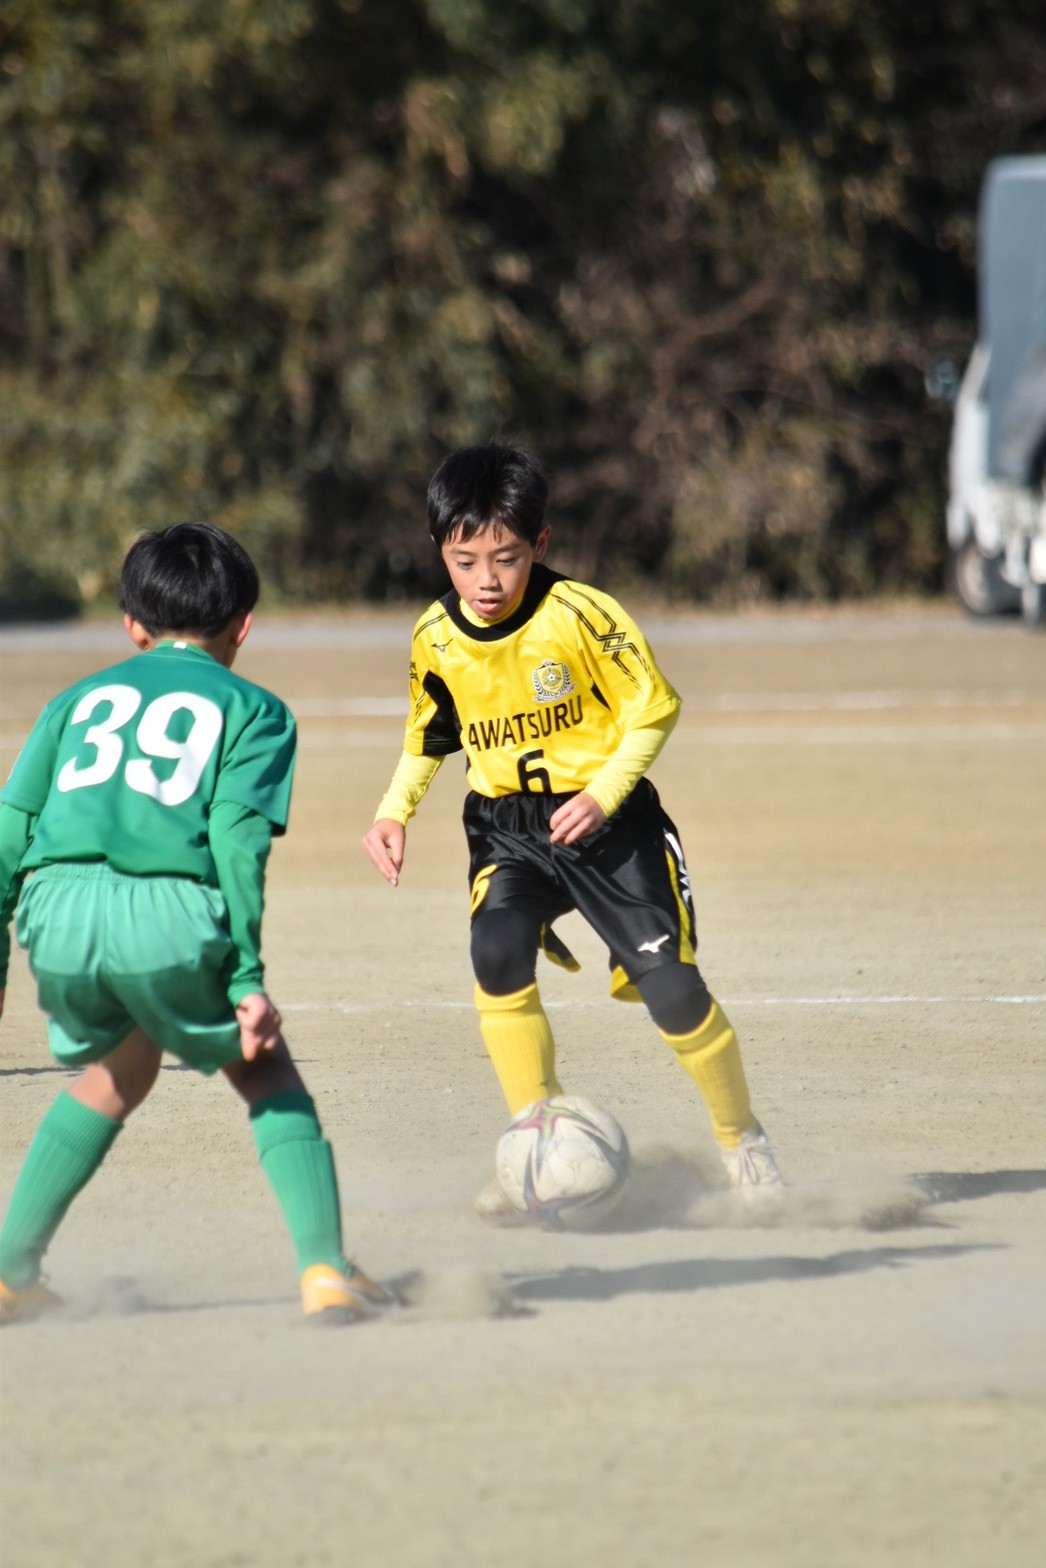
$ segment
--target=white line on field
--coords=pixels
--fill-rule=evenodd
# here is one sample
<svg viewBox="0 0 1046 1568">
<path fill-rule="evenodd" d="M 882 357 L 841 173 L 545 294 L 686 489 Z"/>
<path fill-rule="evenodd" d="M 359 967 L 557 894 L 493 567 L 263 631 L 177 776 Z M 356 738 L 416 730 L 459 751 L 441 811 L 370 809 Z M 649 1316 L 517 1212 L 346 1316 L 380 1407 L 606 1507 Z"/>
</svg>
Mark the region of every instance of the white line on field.
<svg viewBox="0 0 1046 1568">
<path fill-rule="evenodd" d="M 914 640 L 1014 643 L 1024 634 L 1017 620 L 974 621 L 955 606 L 942 604 L 935 613 L 902 608 L 883 611 L 842 610 L 825 615 L 816 611 L 775 611 L 741 615 L 695 610 L 670 616 L 641 614 L 643 629 L 653 645 L 689 646 L 807 644 L 882 642 L 899 645 Z M 351 610 L 335 616 L 264 614 L 251 632 L 250 647 L 258 651 L 337 650 L 364 651 L 408 648 L 416 615 L 426 607 L 421 600 L 411 608 L 364 614 Z M 0 628 L 0 648 L 11 652 L 112 651 L 116 657 L 127 645 L 115 617 L 97 621 L 5 625 Z"/>
<path fill-rule="evenodd" d="M 724 692 L 706 695 L 684 695 L 684 711 L 754 715 L 764 713 L 875 712 L 932 709 L 1014 709 L 1042 702 L 1044 696 L 1029 688 L 988 689 L 940 688 L 936 689 L 898 688 L 861 690 L 776 692 L 772 691 Z M 381 718 L 405 718 L 409 708 L 405 694 L 329 697 L 306 695 L 285 698 L 298 719 Z M 1 703 L 0 720 L 11 721 L 32 714 L 32 707 Z"/>
<path fill-rule="evenodd" d="M 350 717 L 403 718 L 408 714 L 409 706 L 407 698 L 398 696 L 376 697 L 358 696 L 349 698 L 286 698 L 287 704 L 298 719 Z"/>
<path fill-rule="evenodd" d="M 1018 707 L 1035 701 L 1035 693 L 1026 689 L 905 689 L 731 693 L 727 692 L 705 697 L 687 697 L 683 706 L 725 712 L 761 712 L 880 711 L 914 708 Z"/>
<path fill-rule="evenodd" d="M 865 1007 L 906 1005 L 911 1006 L 1046 1006 L 1046 994 L 1006 994 L 991 996 L 902 994 L 891 995 L 859 995 L 740 997 L 724 997 L 719 999 L 725 1007 Z M 281 1003 L 283 1013 L 335 1011 L 348 1014 L 388 1010 L 389 1002 L 369 1002 L 306 1003 Z M 393 1006 L 412 1009 L 473 1011 L 473 1004 L 466 1000 L 442 999 L 409 1000 L 399 998 Z M 607 1007 L 615 1005 L 610 997 L 603 999 L 581 999 L 575 1002 L 545 1001 L 546 1009 Z"/>
<path fill-rule="evenodd" d="M 729 692 L 697 696 L 684 695 L 684 711 L 755 714 L 759 713 L 876 712 L 916 709 L 1018 708 L 1043 700 L 1041 696 L 1030 689 L 900 689 L 774 692 Z M 406 696 L 358 696 L 330 698 L 308 696 L 287 698 L 287 703 L 298 718 L 375 717 L 405 717 L 409 709 Z"/>
<path fill-rule="evenodd" d="M 1016 724 L 979 717 L 962 724 L 922 720 L 905 726 L 892 725 L 871 721 L 859 727 L 843 723 L 837 725 L 791 724 L 784 726 L 746 724 L 737 727 L 715 722 L 687 722 L 685 717 L 675 732 L 674 743 L 677 747 L 680 740 L 718 746 L 753 745 L 762 747 L 819 745 L 836 746 L 852 744 L 878 746 L 886 744 L 914 745 L 946 742 L 969 743 L 973 740 L 1020 741 L 1041 743 L 1046 737 L 1046 725 L 1035 723 Z"/>
<path fill-rule="evenodd" d="M 999 995 L 986 997 L 934 995 L 898 994 L 877 996 L 843 995 L 821 997 L 813 996 L 750 998 L 733 998 L 729 1005 L 750 1006 L 872 1006 L 895 1005 L 1046 1005 L 1046 995 Z"/>
</svg>

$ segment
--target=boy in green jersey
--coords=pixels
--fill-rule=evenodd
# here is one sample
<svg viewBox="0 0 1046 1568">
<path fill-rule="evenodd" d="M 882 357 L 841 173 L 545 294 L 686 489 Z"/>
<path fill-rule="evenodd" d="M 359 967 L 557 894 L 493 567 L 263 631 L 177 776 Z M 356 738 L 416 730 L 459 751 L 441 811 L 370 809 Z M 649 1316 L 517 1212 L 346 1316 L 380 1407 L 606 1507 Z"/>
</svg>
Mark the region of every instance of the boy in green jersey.
<svg viewBox="0 0 1046 1568">
<path fill-rule="evenodd" d="M 542 565 L 551 531 L 545 519 L 547 483 L 530 456 L 514 448 L 488 444 L 451 453 L 436 470 L 428 490 L 428 526 L 451 579 L 452 589 L 423 613 L 414 629 L 410 669 L 410 707 L 403 754 L 362 844 L 388 883 L 397 885 L 405 850 L 405 827 L 446 755 L 464 749 L 469 769 L 464 821 L 470 856 L 471 952 L 481 1032 L 510 1112 L 559 1092 L 553 1039 L 535 981 L 537 952 L 576 969 L 551 923 L 569 910 L 579 910 L 609 949 L 612 995 L 641 1002 L 704 1098 L 730 1183 L 752 1198 L 780 1190 L 780 1176 L 768 1140 L 752 1111 L 736 1034 L 699 973 L 690 882 L 677 833 L 646 774 L 676 723 L 681 699 L 665 680 L 641 631 L 614 598 Z M 498 1221 L 512 1215 L 495 1179 L 478 1195 L 479 1214 Z"/>
<path fill-rule="evenodd" d="M 121 607 L 136 656 L 76 683 L 45 707 L 0 794 L 0 1013 L 10 952 L 9 923 L 17 905 L 17 935 L 28 953 L 55 1060 L 79 1074 L 45 1114 L 16 1183 L 0 1235 L 0 1323 L 31 1316 L 59 1302 L 40 1278 L 42 1256 L 71 1202 L 95 1173 L 127 1118 L 154 1086 L 165 1050 L 207 1075 L 221 1070 L 246 1103 L 258 1152 L 295 1244 L 304 1313 L 323 1322 L 367 1317 L 392 1298 L 344 1257 L 335 1165 L 312 1103 L 282 1035 L 280 1014 L 265 990 L 260 947 L 265 871 L 272 838 L 286 829 L 296 745 L 295 721 L 279 698 L 231 673 L 234 659 L 250 628 L 259 583 L 254 565 L 236 541 L 213 525 L 188 523 L 145 535 L 130 549 L 121 573 Z"/>
</svg>

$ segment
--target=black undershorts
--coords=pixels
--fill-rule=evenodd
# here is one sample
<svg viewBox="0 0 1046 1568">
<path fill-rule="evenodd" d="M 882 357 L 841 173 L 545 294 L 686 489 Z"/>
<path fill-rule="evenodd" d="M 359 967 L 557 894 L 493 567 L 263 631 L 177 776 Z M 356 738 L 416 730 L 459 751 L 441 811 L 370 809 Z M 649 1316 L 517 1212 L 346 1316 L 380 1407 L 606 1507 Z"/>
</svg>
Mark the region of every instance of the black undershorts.
<svg viewBox="0 0 1046 1568">
<path fill-rule="evenodd" d="M 666 962 L 695 964 L 696 926 L 690 882 L 677 830 L 661 806 L 655 787 L 644 777 L 600 830 L 570 846 L 551 845 L 549 819 L 571 794 L 515 794 L 493 798 L 469 791 L 462 814 L 470 855 L 469 877 L 473 920 L 493 909 L 513 909 L 528 913 L 545 928 L 568 911 L 577 910 L 608 947 L 613 975 L 611 989 L 614 995 L 634 994 L 634 981 Z"/>
</svg>

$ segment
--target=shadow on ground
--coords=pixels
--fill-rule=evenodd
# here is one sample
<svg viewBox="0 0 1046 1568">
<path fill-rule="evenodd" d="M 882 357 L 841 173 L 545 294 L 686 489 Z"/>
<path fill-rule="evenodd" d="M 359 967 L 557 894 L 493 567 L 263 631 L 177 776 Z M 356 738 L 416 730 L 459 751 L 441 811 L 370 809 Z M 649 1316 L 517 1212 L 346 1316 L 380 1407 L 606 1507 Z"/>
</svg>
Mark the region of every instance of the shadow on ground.
<svg viewBox="0 0 1046 1568">
<path fill-rule="evenodd" d="M 975 1173 L 931 1173 L 916 1175 L 911 1178 L 913 1185 L 932 1203 L 950 1203 L 995 1196 L 1002 1194 L 1026 1194 L 1046 1190 L 1046 1170 L 1025 1169 Z"/>
<path fill-rule="evenodd" d="M 683 1259 L 619 1269 L 599 1269 L 591 1267 L 570 1267 L 545 1275 L 505 1276 L 514 1300 L 521 1302 L 562 1300 L 604 1301 L 635 1293 L 663 1293 L 709 1289 L 771 1282 L 812 1280 L 956 1258 L 971 1252 L 991 1250 L 982 1246 L 956 1246 L 937 1245 L 917 1248 L 881 1248 L 843 1251 L 824 1258 L 775 1257 L 744 1259 Z"/>
</svg>

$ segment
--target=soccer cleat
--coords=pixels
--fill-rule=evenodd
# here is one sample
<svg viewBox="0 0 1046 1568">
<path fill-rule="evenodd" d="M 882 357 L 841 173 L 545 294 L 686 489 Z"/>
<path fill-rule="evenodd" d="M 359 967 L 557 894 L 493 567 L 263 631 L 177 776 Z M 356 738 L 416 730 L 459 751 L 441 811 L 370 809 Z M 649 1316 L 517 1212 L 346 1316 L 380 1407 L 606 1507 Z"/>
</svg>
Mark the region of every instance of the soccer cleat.
<svg viewBox="0 0 1046 1568">
<path fill-rule="evenodd" d="M 0 1325 L 30 1319 L 62 1306 L 62 1299 L 40 1280 L 18 1289 L 9 1286 L 0 1279 Z"/>
<path fill-rule="evenodd" d="M 320 1263 L 306 1269 L 299 1280 L 304 1315 L 325 1323 L 344 1323 L 358 1321 L 375 1316 L 380 1310 L 395 1304 L 396 1297 L 352 1264 L 346 1272 Z"/>
<path fill-rule="evenodd" d="M 755 1127 L 745 1132 L 739 1145 L 735 1147 L 719 1146 L 730 1188 L 741 1190 L 743 1196 L 770 1196 L 771 1192 L 778 1193 L 783 1183 L 769 1140 L 758 1122 Z"/>
<path fill-rule="evenodd" d="M 522 1226 L 528 1223 L 527 1217 L 513 1206 L 502 1188 L 496 1175 L 482 1187 L 475 1200 L 475 1210 L 478 1216 L 489 1224 L 505 1227 Z"/>
</svg>

